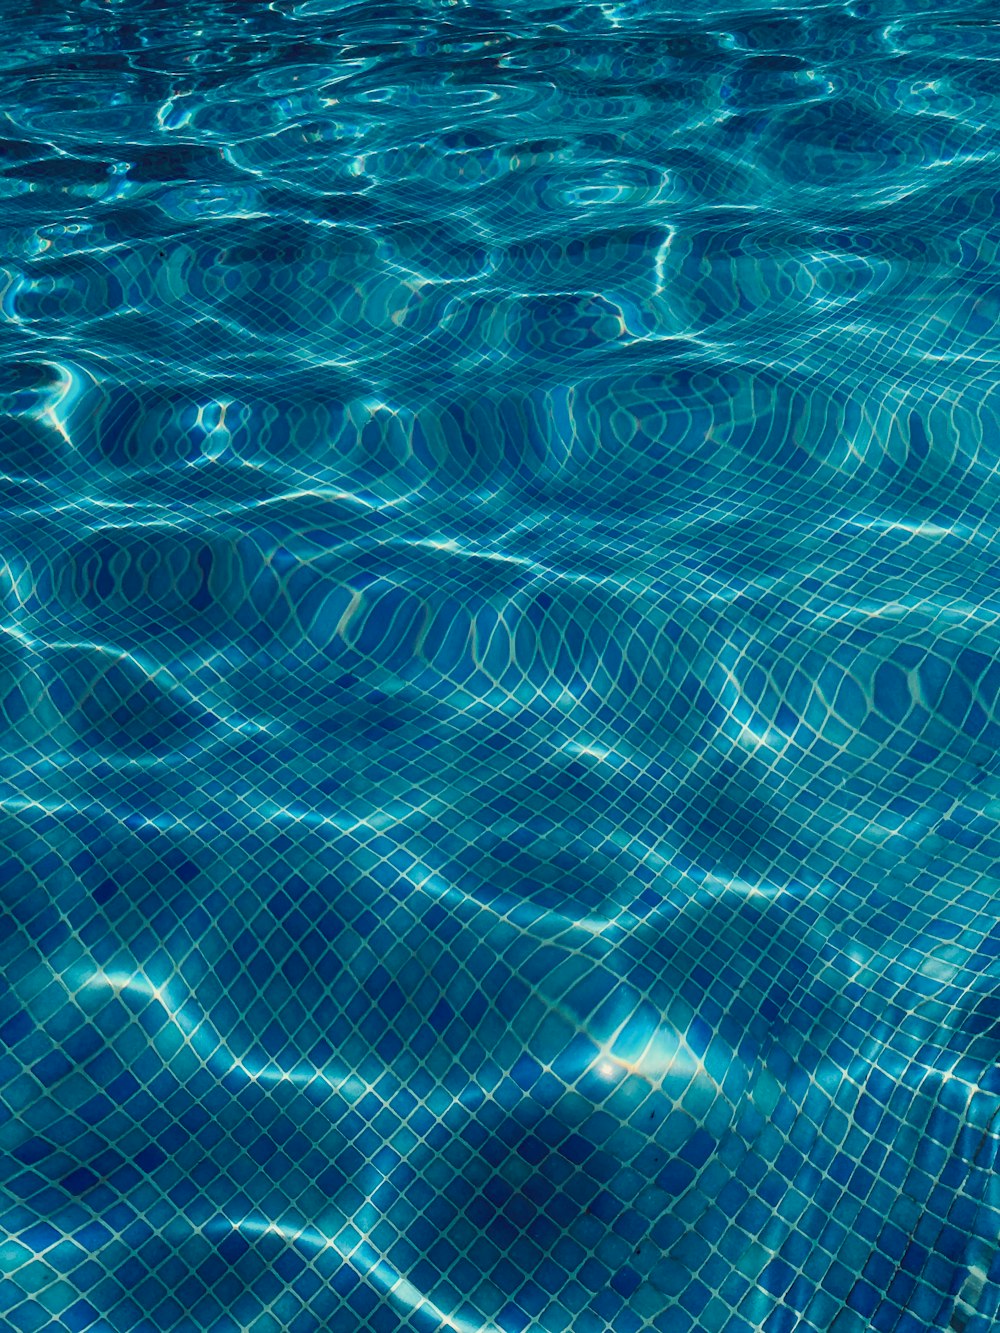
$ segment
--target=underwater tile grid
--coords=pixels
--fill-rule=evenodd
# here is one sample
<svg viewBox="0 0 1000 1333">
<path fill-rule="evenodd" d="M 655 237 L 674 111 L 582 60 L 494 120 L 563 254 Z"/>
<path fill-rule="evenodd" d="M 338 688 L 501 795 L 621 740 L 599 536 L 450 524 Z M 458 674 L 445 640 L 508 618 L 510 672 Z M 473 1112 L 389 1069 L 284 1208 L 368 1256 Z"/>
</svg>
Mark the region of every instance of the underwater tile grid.
<svg viewBox="0 0 1000 1333">
<path fill-rule="evenodd" d="M 0 1320 L 1 1333 L 641 1333 L 994 1333 L 1000 1326 L 1000 430 L 1000 24 L 994 0 L 639 3 L 11 0 L 0 28 Z"/>
</svg>

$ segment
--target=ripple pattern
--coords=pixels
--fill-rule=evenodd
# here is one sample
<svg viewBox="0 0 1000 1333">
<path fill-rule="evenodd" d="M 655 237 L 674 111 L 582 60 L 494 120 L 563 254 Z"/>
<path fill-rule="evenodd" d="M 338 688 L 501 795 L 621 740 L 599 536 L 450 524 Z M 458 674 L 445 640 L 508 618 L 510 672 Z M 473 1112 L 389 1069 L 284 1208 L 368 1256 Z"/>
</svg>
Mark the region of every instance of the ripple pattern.
<svg viewBox="0 0 1000 1333">
<path fill-rule="evenodd" d="M 0 182 L 0 1324 L 14 1333 L 990 1333 L 1000 1325 L 1000 105 L 1000 26 L 988 0 L 712 0 L 371 0 L 35 1 L 3 15 Z"/>
</svg>

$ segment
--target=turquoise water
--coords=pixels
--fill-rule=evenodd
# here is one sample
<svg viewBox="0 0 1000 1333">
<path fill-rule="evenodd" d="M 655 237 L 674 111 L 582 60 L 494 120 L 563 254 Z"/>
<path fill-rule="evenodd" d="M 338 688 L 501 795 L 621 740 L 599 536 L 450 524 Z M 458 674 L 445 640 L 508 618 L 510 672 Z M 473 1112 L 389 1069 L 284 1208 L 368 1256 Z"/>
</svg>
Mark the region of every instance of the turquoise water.
<svg viewBox="0 0 1000 1333">
<path fill-rule="evenodd" d="M 1000 268 L 1000 28 L 991 3 L 531 4 L 41 0 L 5 6 L 0 44 L 0 1327 L 80 1333 L 640 1333 L 990 1333 L 1000 1322 L 1000 599 Z"/>
</svg>

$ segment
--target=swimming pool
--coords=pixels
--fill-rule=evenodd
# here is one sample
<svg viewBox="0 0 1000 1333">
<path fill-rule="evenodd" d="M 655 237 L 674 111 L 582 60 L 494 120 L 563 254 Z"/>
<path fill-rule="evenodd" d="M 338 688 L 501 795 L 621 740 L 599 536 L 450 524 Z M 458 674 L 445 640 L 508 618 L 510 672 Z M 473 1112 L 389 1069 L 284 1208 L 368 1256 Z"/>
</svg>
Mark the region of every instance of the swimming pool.
<svg viewBox="0 0 1000 1333">
<path fill-rule="evenodd" d="M 5 1329 L 114 1333 L 437 1333 L 989 1332 L 1000 1317 L 999 569 L 999 27 L 988 3 L 552 4 L 40 0 L 5 12 L 0 140 L 0 902 L 0 1314 Z"/>
</svg>

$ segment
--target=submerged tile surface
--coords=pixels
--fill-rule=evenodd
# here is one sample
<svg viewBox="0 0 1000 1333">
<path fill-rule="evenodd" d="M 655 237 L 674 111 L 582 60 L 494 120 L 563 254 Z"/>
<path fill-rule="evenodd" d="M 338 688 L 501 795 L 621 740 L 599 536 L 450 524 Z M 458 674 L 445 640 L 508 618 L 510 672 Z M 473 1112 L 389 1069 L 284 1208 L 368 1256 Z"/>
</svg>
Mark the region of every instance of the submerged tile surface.
<svg viewBox="0 0 1000 1333">
<path fill-rule="evenodd" d="M 998 71 L 1000 34 L 991 3 L 601 4 L 37 2 L 5 7 L 0 60 L 0 1325 L 20 1333 L 354 1333 L 640 1333 L 990 1333 L 1000 1320 L 1000 853 Z"/>
</svg>

